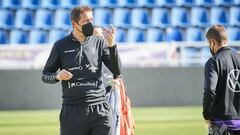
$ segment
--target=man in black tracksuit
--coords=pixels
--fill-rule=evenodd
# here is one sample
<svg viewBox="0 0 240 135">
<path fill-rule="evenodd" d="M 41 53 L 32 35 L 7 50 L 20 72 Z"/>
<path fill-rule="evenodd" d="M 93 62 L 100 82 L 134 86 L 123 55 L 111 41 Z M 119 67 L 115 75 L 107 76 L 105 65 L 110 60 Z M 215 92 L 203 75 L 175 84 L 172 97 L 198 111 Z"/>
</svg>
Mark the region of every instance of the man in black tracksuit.
<svg viewBox="0 0 240 135">
<path fill-rule="evenodd" d="M 227 46 L 227 34 L 223 26 L 219 25 L 214 25 L 207 31 L 206 37 L 208 41 L 209 47 L 213 55 L 207 62 L 205 66 L 205 75 L 203 105 L 203 116 L 209 126 L 209 135 L 239 135 L 240 133 L 240 72 L 240 54 L 233 50 Z"/>
<path fill-rule="evenodd" d="M 42 81 L 46 83 L 55 83 L 61 80 L 62 82 L 63 101 L 62 108 L 60 115 L 60 119 L 61 135 L 111 135 L 113 131 L 113 116 L 111 108 L 105 100 L 105 89 L 102 80 L 102 64 L 104 63 L 109 70 L 113 73 L 114 78 L 120 75 L 120 72 L 118 64 L 118 55 L 116 45 L 114 45 L 114 40 L 116 28 L 106 29 L 104 31 L 106 41 L 102 38 L 93 35 L 93 24 L 92 26 L 93 19 L 91 7 L 86 6 L 81 6 L 73 9 L 71 13 L 71 17 L 73 28 L 72 33 L 61 39 L 56 42 L 55 43 L 43 71 Z"/>
</svg>

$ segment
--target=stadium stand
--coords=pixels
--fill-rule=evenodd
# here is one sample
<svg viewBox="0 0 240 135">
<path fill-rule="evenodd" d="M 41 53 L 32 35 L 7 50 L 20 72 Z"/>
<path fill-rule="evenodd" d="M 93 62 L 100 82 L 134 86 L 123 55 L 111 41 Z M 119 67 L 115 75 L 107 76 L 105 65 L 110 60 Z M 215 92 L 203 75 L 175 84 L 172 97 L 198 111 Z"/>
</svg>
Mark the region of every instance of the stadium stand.
<svg viewBox="0 0 240 135">
<path fill-rule="evenodd" d="M 189 42 L 194 41 L 204 41 L 205 39 L 203 30 L 201 28 L 191 27 L 189 28 L 187 28 L 186 33 L 186 35 L 189 35 L 186 37 L 186 41 L 191 41 Z"/>
<path fill-rule="evenodd" d="M 69 14 L 72 7 L 81 4 L 86 4 L 92 6 L 94 10 L 94 24 L 100 26 L 109 26 L 112 22 L 119 30 L 117 37 L 117 42 L 151 42 L 174 41 L 204 41 L 204 33 L 209 26 L 215 24 L 222 24 L 228 28 L 229 28 L 229 38 L 232 41 L 238 41 L 240 40 L 238 35 L 240 26 L 240 0 L 101 0 L 103 1 L 97 0 L 1 0 L 0 5 L 0 19 L 1 40 L 0 44 L 19 43 L 52 43 L 62 35 L 66 34 L 72 29 Z M 35 35 L 41 35 L 44 33 L 46 36 L 41 37 L 46 39 L 33 41 L 32 38 Z M 31 37 L 21 38 L 14 38 L 13 36 L 29 35 Z M 55 31 L 61 32 L 54 36 Z M 137 35 L 130 35 L 134 33 Z"/>
<path fill-rule="evenodd" d="M 210 16 L 208 10 L 206 8 L 198 7 L 193 7 L 191 10 L 191 15 L 195 17 L 191 17 L 191 25 L 193 26 L 204 27 L 208 27 L 210 24 Z"/>
<path fill-rule="evenodd" d="M 176 5 L 179 6 L 183 6 L 190 7 L 195 6 L 195 0 L 176 0 Z"/>
<path fill-rule="evenodd" d="M 184 35 L 182 30 L 178 28 L 168 28 L 166 31 L 166 37 L 167 41 L 183 41 L 184 39 L 183 35 Z"/>
<path fill-rule="evenodd" d="M 55 9 L 59 8 L 60 4 L 60 0 L 41 0 L 41 7 L 44 8 L 51 9 Z"/>
<path fill-rule="evenodd" d="M 21 30 L 12 30 L 10 33 L 10 42 L 8 43 L 13 44 L 24 44 L 29 43 L 29 36 L 28 32 Z"/>
<path fill-rule="evenodd" d="M 168 7 L 172 7 L 176 6 L 176 1 L 174 0 L 156 0 L 156 5 L 160 7 L 164 7 L 164 6 Z"/>
<path fill-rule="evenodd" d="M 22 0 L 22 7 L 28 9 L 35 9 L 35 10 L 39 8 L 41 4 L 40 2 L 42 1 L 38 0 Z"/>
<path fill-rule="evenodd" d="M 9 43 L 9 36 L 7 32 L 3 30 L 0 30 L 0 45 L 5 45 Z"/>
<path fill-rule="evenodd" d="M 131 13 L 130 9 L 122 8 L 116 8 L 114 11 L 113 22 L 115 26 L 125 28 L 129 28 L 131 25 Z"/>
<path fill-rule="evenodd" d="M 126 42 L 127 38 L 126 40 L 127 35 L 126 34 L 126 30 L 120 28 L 120 29 L 117 30 L 116 37 L 116 41 L 119 42 Z"/>
<path fill-rule="evenodd" d="M 228 34 L 229 36 L 228 37 L 230 41 L 240 41 L 240 28 L 238 27 L 229 27 L 228 30 Z"/>
<path fill-rule="evenodd" d="M 196 0 L 196 5 L 199 6 L 210 7 L 214 5 L 214 0 Z"/>
<path fill-rule="evenodd" d="M 101 7 L 111 8 L 115 8 L 119 7 L 119 5 L 118 0 L 103 0 L 99 1 L 100 8 Z"/>
<path fill-rule="evenodd" d="M 147 9 L 143 8 L 136 8 L 132 9 L 132 18 L 131 23 L 132 21 L 132 27 L 139 28 L 146 28 L 150 26 L 150 15 Z"/>
<path fill-rule="evenodd" d="M 37 29 L 33 29 L 35 30 L 31 30 L 29 34 L 29 43 L 32 44 L 37 44 L 48 43 L 48 33 L 46 31 Z"/>
<path fill-rule="evenodd" d="M 135 42 L 145 42 L 146 40 L 146 38 L 145 31 L 141 29 L 132 28 L 128 30 L 128 34 L 127 41 L 132 43 Z"/>
<path fill-rule="evenodd" d="M 211 19 L 211 24 L 221 24 L 227 26 L 228 26 L 229 21 L 228 16 L 229 18 L 228 10 L 227 12 L 226 8 L 220 7 L 212 7 L 211 10 L 211 17 L 210 21 Z"/>
<path fill-rule="evenodd" d="M 61 0 L 60 3 L 60 7 L 68 9 L 71 9 L 75 6 L 80 4 L 80 1 L 78 0 Z"/>
<path fill-rule="evenodd" d="M 16 14 L 15 23 L 15 27 L 19 29 L 28 30 L 30 30 L 34 28 L 34 19 L 33 12 L 25 9 L 19 9 L 21 10 L 17 10 Z"/>
<path fill-rule="evenodd" d="M 240 24 L 240 8 L 238 7 L 230 7 L 230 19 L 229 17 L 230 25 L 233 26 L 238 26 L 239 28 Z"/>
<path fill-rule="evenodd" d="M 54 22 L 54 13 L 50 10 L 44 9 L 40 9 L 36 11 L 36 16 L 35 21 L 36 19 L 35 27 L 37 28 L 44 29 L 48 30 L 53 28 L 54 24 L 53 26 Z"/>
<path fill-rule="evenodd" d="M 188 27 L 190 24 L 190 15 L 187 9 L 186 8 L 182 8 L 176 7 L 178 8 L 173 8 L 172 11 L 171 17 L 172 25 L 176 27 L 178 26 L 179 27 Z"/>
<path fill-rule="evenodd" d="M 51 29 L 49 32 L 49 40 L 50 38 L 49 42 L 52 43 L 53 43 L 63 37 L 67 34 L 67 31 L 56 29 Z"/>
<path fill-rule="evenodd" d="M 55 27 L 59 29 L 68 30 L 72 28 L 71 24 L 70 13 L 69 15 L 69 10 L 62 9 L 58 9 L 57 11 L 56 9 L 55 16 L 55 20 L 54 18 L 55 22 Z"/>
<path fill-rule="evenodd" d="M 148 30 L 147 28 L 147 33 L 146 37 L 147 35 L 146 40 L 148 42 L 160 42 L 165 40 L 164 34 L 165 35 L 163 30 L 155 28 L 150 28 Z"/>
<path fill-rule="evenodd" d="M 112 18 L 113 18 L 112 11 L 110 9 L 98 8 L 94 10 L 94 24 L 98 26 L 108 26 L 113 23 Z"/>
<path fill-rule="evenodd" d="M 171 25 L 170 18 L 170 13 L 168 9 L 166 8 L 155 8 L 153 9 L 152 10 L 152 26 L 156 27 L 165 28 L 170 26 Z"/>
<path fill-rule="evenodd" d="M 15 19 L 14 13 L 13 11 L 5 9 L 0 9 L 0 21 L 1 19 L 0 24 L 0 29 L 7 29 L 9 30 L 13 28 L 14 24 L 14 17 Z"/>
<path fill-rule="evenodd" d="M 2 0 L 2 7 L 4 8 L 13 9 L 17 9 L 21 8 L 21 0 Z"/>
</svg>

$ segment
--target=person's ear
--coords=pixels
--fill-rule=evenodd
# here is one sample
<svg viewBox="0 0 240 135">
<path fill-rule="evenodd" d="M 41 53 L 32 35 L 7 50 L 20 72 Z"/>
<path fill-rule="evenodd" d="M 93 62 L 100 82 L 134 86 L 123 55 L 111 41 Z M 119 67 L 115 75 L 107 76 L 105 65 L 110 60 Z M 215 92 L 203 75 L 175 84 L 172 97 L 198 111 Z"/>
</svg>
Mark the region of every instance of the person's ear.
<svg viewBox="0 0 240 135">
<path fill-rule="evenodd" d="M 215 44 L 216 46 L 216 41 L 214 39 L 210 39 L 209 41 L 212 49 L 213 47 L 214 49 Z"/>
</svg>

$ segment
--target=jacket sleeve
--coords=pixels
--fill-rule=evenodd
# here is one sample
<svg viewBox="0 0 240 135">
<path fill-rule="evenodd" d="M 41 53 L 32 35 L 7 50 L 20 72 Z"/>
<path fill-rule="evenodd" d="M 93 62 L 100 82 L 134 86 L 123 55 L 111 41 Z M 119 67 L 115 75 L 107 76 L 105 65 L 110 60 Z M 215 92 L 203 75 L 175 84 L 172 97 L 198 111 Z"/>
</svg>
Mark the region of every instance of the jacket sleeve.
<svg viewBox="0 0 240 135">
<path fill-rule="evenodd" d="M 204 86 L 203 103 L 203 116 L 205 120 L 211 120 L 212 118 L 212 114 L 213 106 L 216 94 L 216 89 L 218 78 L 217 68 L 216 61 L 212 58 L 206 63 L 204 72 L 205 72 Z"/>
<path fill-rule="evenodd" d="M 113 73 L 113 75 L 114 79 L 120 76 L 121 74 L 120 68 L 120 64 L 117 48 L 117 46 L 115 45 L 112 47 L 108 47 L 105 41 L 103 43 L 103 52 L 102 59 L 107 68 Z"/>
<path fill-rule="evenodd" d="M 45 83 L 50 83 L 50 84 L 58 82 L 59 80 L 56 79 L 56 74 L 58 73 L 56 73 L 60 67 L 60 61 L 59 56 L 56 45 L 53 46 L 48 59 L 42 73 L 42 81 Z"/>
</svg>

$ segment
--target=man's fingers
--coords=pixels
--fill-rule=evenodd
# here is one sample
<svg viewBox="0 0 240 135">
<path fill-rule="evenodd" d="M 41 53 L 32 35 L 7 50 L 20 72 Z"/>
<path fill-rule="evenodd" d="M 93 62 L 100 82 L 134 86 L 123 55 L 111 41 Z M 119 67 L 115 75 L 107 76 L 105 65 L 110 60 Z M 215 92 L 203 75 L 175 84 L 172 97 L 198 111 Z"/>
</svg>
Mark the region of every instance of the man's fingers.
<svg viewBox="0 0 240 135">
<path fill-rule="evenodd" d="M 63 70 L 63 74 L 64 73 L 71 77 L 73 76 L 72 73 L 66 70 Z"/>
<path fill-rule="evenodd" d="M 72 76 L 66 73 L 63 73 L 62 76 L 66 78 L 71 78 Z"/>
<path fill-rule="evenodd" d="M 111 24 L 111 29 L 112 33 L 115 33 L 116 31 L 116 27 Z"/>
<path fill-rule="evenodd" d="M 103 27 L 103 31 L 107 33 L 110 33 L 112 31 L 106 27 Z"/>
<path fill-rule="evenodd" d="M 73 74 L 68 71 L 64 69 L 61 71 L 60 72 L 59 78 L 62 80 L 67 80 L 71 79 L 73 75 L 71 75 Z"/>
</svg>

